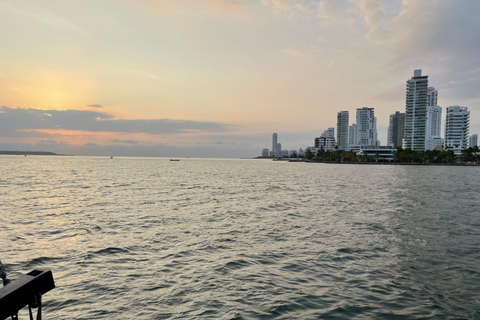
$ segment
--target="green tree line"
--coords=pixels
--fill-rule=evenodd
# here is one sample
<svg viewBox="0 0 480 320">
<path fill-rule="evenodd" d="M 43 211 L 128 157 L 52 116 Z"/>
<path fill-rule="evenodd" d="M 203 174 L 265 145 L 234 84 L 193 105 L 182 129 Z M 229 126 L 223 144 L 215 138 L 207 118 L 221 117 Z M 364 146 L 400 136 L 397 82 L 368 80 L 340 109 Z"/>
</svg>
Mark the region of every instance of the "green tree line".
<svg viewBox="0 0 480 320">
<path fill-rule="evenodd" d="M 324 150 L 322 146 L 315 155 L 311 150 L 308 149 L 303 157 L 308 160 L 323 162 L 347 162 L 351 163 L 364 162 L 384 162 L 403 163 L 432 164 L 439 163 L 448 164 L 456 162 L 456 156 L 453 150 L 430 150 L 418 152 L 408 149 L 397 147 L 397 151 L 393 156 L 392 160 L 381 159 L 379 154 L 368 157 L 365 155 L 357 155 L 357 153 L 352 151 L 335 150 L 331 151 Z M 476 146 L 473 148 L 469 148 L 462 151 L 460 160 L 464 162 L 472 162 L 470 163 L 480 162 L 480 149 Z"/>
</svg>

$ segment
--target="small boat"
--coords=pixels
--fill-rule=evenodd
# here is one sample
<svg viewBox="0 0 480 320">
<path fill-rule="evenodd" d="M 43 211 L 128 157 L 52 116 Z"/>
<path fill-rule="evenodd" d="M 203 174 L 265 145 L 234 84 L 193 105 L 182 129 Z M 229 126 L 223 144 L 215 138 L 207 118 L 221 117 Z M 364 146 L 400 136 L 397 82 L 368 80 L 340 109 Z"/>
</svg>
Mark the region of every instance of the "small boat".
<svg viewBox="0 0 480 320">
<path fill-rule="evenodd" d="M 170 161 L 180 161 L 180 159 L 170 159 Z"/>
</svg>

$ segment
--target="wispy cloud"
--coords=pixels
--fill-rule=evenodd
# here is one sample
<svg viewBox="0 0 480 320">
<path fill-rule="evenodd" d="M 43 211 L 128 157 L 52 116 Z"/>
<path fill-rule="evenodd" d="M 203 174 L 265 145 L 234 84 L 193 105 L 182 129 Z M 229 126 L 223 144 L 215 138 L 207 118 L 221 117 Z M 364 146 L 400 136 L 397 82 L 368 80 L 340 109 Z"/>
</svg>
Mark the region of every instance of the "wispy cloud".
<svg viewBox="0 0 480 320">
<path fill-rule="evenodd" d="M 386 35 L 384 28 L 387 21 L 388 16 L 385 12 L 379 0 L 350 0 L 357 5 L 360 10 L 360 13 L 363 19 L 363 23 L 369 28 L 367 35 L 367 37 L 371 37 L 375 39 L 385 39 Z"/>
<path fill-rule="evenodd" d="M 348 5 L 349 6 L 340 6 L 335 2 L 331 0 L 323 0 L 318 3 L 316 15 L 321 21 L 327 24 L 345 24 L 353 29 L 353 25 L 355 21 L 353 15 L 353 7 Z"/>
<path fill-rule="evenodd" d="M 265 0 L 264 5 L 272 4 L 274 11 L 292 14 L 299 12 L 304 13 L 309 13 L 313 12 L 314 2 L 305 0 L 271 0 L 266 2 Z"/>
<path fill-rule="evenodd" d="M 139 0 L 141 1 L 134 1 L 147 8 L 153 12 L 160 15 L 176 13 L 179 14 L 187 12 L 197 12 L 201 10 L 212 13 L 232 15 L 237 15 L 245 13 L 249 7 L 248 1 L 244 0 L 179 0 L 175 1 L 167 0 Z"/>
<path fill-rule="evenodd" d="M 40 6 L 35 5 L 31 3 L 27 3 L 22 1 L 14 2 L 4 2 L 0 2 L 0 7 L 3 12 L 9 12 L 13 14 L 17 14 L 53 27 L 80 33 L 87 33 L 86 31 L 78 26 L 67 20 L 51 12 Z"/>
</svg>

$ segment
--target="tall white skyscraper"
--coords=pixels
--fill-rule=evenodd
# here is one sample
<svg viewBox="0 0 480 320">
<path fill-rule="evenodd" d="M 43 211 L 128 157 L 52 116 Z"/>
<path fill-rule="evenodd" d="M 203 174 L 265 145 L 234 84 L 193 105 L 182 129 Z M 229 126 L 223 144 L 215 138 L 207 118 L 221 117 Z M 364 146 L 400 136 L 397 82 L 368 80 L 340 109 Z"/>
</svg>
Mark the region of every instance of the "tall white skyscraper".
<svg viewBox="0 0 480 320">
<path fill-rule="evenodd" d="M 440 106 L 427 106 L 427 123 L 426 127 L 427 129 L 426 134 L 427 132 L 427 137 L 439 137 L 441 134 L 441 116 L 442 110 Z"/>
<path fill-rule="evenodd" d="M 425 151 L 426 131 L 428 79 L 428 76 L 422 76 L 421 70 L 415 70 L 414 75 L 406 84 L 406 103 L 405 134 L 403 144 L 403 148 L 407 148 L 416 151 Z M 432 99 L 437 99 L 433 94 L 429 97 Z"/>
<path fill-rule="evenodd" d="M 472 147 L 478 146 L 478 135 L 476 134 L 472 134 L 469 139 L 469 147 L 474 148 Z"/>
<path fill-rule="evenodd" d="M 349 112 L 347 111 L 341 111 L 337 113 L 337 143 L 339 147 L 340 150 L 346 150 L 348 144 L 348 140 L 349 118 Z"/>
<path fill-rule="evenodd" d="M 349 125 L 349 130 L 348 145 L 355 145 L 356 143 L 356 137 L 357 127 L 355 123 L 350 126 Z"/>
<path fill-rule="evenodd" d="M 445 135 L 445 139 L 444 146 L 450 150 L 452 150 L 456 153 L 460 153 L 464 149 L 468 148 L 469 124 L 470 113 L 466 107 L 454 106 L 447 107 L 446 116 Z"/>
<path fill-rule="evenodd" d="M 374 115 L 374 108 L 369 108 L 366 107 L 362 108 L 357 108 L 356 117 L 356 124 L 357 128 L 356 137 L 356 145 L 365 146 L 374 146 L 378 145 L 377 136 L 376 123 L 376 119 Z"/>
<path fill-rule="evenodd" d="M 427 106 L 435 106 L 437 105 L 438 95 L 438 90 L 437 90 L 433 87 L 428 87 L 427 92 Z"/>
<path fill-rule="evenodd" d="M 441 133 L 441 115 L 442 111 L 441 107 L 437 105 L 438 91 L 432 87 L 428 87 L 427 92 L 426 120 L 426 125 L 425 150 L 433 150 L 436 146 L 444 143 L 443 139 L 440 137 Z"/>
</svg>

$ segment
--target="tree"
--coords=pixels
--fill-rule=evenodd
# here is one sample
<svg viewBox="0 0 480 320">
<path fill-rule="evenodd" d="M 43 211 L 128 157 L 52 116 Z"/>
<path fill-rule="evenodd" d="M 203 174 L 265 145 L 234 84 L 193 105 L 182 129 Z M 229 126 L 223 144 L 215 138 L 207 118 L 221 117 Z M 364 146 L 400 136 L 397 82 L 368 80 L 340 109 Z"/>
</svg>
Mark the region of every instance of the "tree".
<svg viewBox="0 0 480 320">
<path fill-rule="evenodd" d="M 473 148 L 469 147 L 471 148 L 469 148 L 462 150 L 461 155 L 461 160 L 465 162 L 474 162 L 476 159 L 476 157 L 474 153 Z"/>
<path fill-rule="evenodd" d="M 310 160 L 314 157 L 314 154 L 310 151 L 312 150 L 308 149 L 307 150 L 305 153 L 305 159 Z"/>
<path fill-rule="evenodd" d="M 445 159 L 447 162 L 448 163 L 453 162 L 455 158 L 455 155 L 453 150 L 449 150 L 445 151 L 446 153 Z"/>
</svg>

